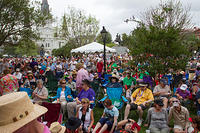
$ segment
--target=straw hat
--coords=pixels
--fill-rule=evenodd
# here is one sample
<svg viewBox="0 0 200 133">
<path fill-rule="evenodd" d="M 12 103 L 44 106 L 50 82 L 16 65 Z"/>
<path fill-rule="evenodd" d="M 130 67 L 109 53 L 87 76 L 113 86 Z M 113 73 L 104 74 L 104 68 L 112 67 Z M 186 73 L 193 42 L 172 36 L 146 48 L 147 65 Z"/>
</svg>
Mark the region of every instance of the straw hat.
<svg viewBox="0 0 200 133">
<path fill-rule="evenodd" d="M 65 126 L 61 126 L 59 122 L 55 122 L 51 124 L 50 129 L 51 133 L 65 133 L 66 127 Z"/>
<path fill-rule="evenodd" d="M 14 92 L 0 97 L 0 132 L 3 133 L 9 133 L 13 132 L 42 115 L 43 114 L 47 112 L 47 109 L 44 107 L 32 103 L 28 96 L 26 92 Z"/>
</svg>

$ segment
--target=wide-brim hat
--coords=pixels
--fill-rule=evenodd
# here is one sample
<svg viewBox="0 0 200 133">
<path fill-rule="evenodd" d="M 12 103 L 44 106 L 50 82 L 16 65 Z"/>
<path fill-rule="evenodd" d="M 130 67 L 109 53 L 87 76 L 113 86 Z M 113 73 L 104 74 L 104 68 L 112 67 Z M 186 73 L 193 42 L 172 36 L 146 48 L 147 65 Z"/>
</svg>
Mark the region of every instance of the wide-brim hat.
<svg viewBox="0 0 200 133">
<path fill-rule="evenodd" d="M 73 131 L 74 131 L 79 128 L 81 124 L 81 120 L 77 118 L 73 117 L 69 118 L 65 125 L 67 129 L 69 129 Z"/>
<path fill-rule="evenodd" d="M 33 104 L 29 98 L 26 92 L 14 92 L 0 97 L 0 132 L 3 133 L 10 133 L 15 131 L 19 129 L 30 122 L 36 119 L 43 114 L 47 112 L 47 110 L 46 108 L 36 104 Z"/>
<path fill-rule="evenodd" d="M 115 79 L 118 81 L 119 81 L 119 79 L 117 75 L 113 74 L 110 78 L 109 76 L 110 80 L 114 78 Z"/>
<path fill-rule="evenodd" d="M 140 82 L 139 85 L 141 87 L 147 87 L 148 85 L 148 83 L 142 82 Z"/>
<path fill-rule="evenodd" d="M 65 133 L 66 127 L 65 126 L 61 126 L 59 122 L 55 122 L 50 125 L 50 129 L 51 133 Z"/>
</svg>

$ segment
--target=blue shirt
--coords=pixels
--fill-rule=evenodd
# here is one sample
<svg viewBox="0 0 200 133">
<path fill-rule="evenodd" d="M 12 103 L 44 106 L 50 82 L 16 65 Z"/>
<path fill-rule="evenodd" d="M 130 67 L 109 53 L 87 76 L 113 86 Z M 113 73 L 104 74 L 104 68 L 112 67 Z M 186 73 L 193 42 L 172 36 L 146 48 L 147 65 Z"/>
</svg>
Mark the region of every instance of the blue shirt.
<svg viewBox="0 0 200 133">
<path fill-rule="evenodd" d="M 81 99 L 84 98 L 88 98 L 90 102 L 91 101 L 94 101 L 95 99 L 95 93 L 93 89 L 89 88 L 86 92 L 83 88 L 78 95 L 79 101 L 83 100 Z"/>
<path fill-rule="evenodd" d="M 64 94 L 65 92 L 65 97 L 66 101 L 72 101 L 73 100 L 73 96 L 71 94 L 71 89 L 70 88 L 66 86 L 65 89 Z M 59 99 L 60 99 L 60 95 L 62 90 L 62 88 L 58 88 L 57 91 L 57 96 L 55 96 Z M 67 98 L 67 96 L 71 96 L 72 98 L 71 99 Z"/>
</svg>

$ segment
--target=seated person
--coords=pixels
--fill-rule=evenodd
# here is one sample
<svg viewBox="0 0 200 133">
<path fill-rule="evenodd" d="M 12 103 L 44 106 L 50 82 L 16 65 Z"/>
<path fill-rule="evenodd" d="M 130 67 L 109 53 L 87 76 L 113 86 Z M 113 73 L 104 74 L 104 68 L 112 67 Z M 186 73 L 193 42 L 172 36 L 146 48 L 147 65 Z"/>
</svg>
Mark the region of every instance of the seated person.
<svg viewBox="0 0 200 133">
<path fill-rule="evenodd" d="M 170 88 L 167 84 L 167 80 L 163 79 L 161 79 L 159 84 L 155 86 L 154 91 L 153 89 L 153 93 L 154 97 L 158 97 L 162 99 L 163 100 L 164 108 L 167 108 L 168 106 L 168 99 L 171 94 L 171 92 Z"/>
<path fill-rule="evenodd" d="M 140 127 L 134 120 L 130 119 L 126 120 L 123 120 L 118 123 L 117 128 L 117 130 L 113 133 L 138 133 L 140 131 Z"/>
<path fill-rule="evenodd" d="M 185 132 L 187 133 L 187 130 L 189 126 L 189 110 L 188 112 L 187 108 L 183 107 L 178 99 L 173 99 L 173 107 L 170 108 L 168 120 L 169 120 L 169 123 L 173 118 L 174 122 L 174 133 L 180 133 Z"/>
<path fill-rule="evenodd" d="M 32 95 L 33 99 L 33 102 L 38 104 L 42 104 L 42 102 L 46 101 L 48 97 L 48 91 L 46 87 L 44 87 L 43 82 L 41 79 L 37 80 L 36 84 L 37 82 L 37 88 L 33 91 Z"/>
<path fill-rule="evenodd" d="M 149 85 L 143 82 L 142 82 L 139 84 L 140 88 L 136 89 L 133 93 L 131 97 L 131 103 L 129 104 L 127 104 L 125 111 L 124 120 L 126 120 L 127 119 L 130 112 L 130 110 L 136 110 L 137 108 L 139 115 L 138 125 L 141 126 L 142 122 L 143 110 L 145 110 L 150 102 L 152 102 L 154 99 L 153 95 L 151 90 L 146 87 Z"/>
<path fill-rule="evenodd" d="M 73 77 L 71 76 L 69 76 L 68 79 L 68 81 L 66 85 L 71 89 L 72 95 L 74 97 L 78 96 L 77 95 L 76 93 L 77 93 L 76 87 L 76 83 L 73 81 Z"/>
<path fill-rule="evenodd" d="M 90 102 L 91 103 L 89 104 L 94 103 L 95 97 L 95 93 L 93 89 L 91 87 L 90 89 L 90 84 L 89 80 L 85 79 L 82 82 L 82 88 L 83 88 L 80 92 L 76 98 L 76 101 L 75 102 L 71 102 L 67 104 L 68 117 L 71 118 L 69 117 L 74 117 L 76 114 L 77 107 L 78 108 L 82 106 L 81 104 L 81 100 L 84 98 L 88 98 Z"/>
<path fill-rule="evenodd" d="M 81 124 L 81 120 L 77 118 L 73 117 L 70 117 L 66 123 L 65 124 L 66 129 L 66 133 L 79 133 L 80 132 Z"/>
<path fill-rule="evenodd" d="M 181 87 L 176 90 L 175 96 L 177 96 L 177 97 L 181 102 L 185 104 L 187 101 L 188 99 L 189 101 L 190 91 L 187 90 L 188 86 L 186 84 L 182 84 Z"/>
<path fill-rule="evenodd" d="M 153 133 L 169 133 L 168 120 L 168 114 L 166 109 L 162 107 L 164 106 L 163 101 L 162 99 L 157 99 L 155 100 L 154 101 L 154 107 L 153 107 L 148 110 L 147 119 L 147 124 L 144 126 L 149 126 L 150 132 Z"/>
<path fill-rule="evenodd" d="M 110 82 L 104 87 L 107 88 L 116 88 L 123 87 L 121 83 L 117 81 L 119 81 L 119 80 L 117 76 L 115 75 L 111 75 L 113 76 L 109 77 Z M 105 92 L 106 94 L 106 90 L 104 90 Z"/>
<path fill-rule="evenodd" d="M 117 121 L 119 114 L 119 112 L 117 108 L 113 105 L 112 106 L 112 101 L 110 99 L 106 99 L 104 102 L 105 109 L 104 110 L 103 114 L 101 118 L 97 124 L 94 130 L 93 129 L 93 133 L 97 133 L 95 132 L 101 127 L 102 127 L 100 131 L 99 132 L 99 133 L 103 133 L 104 131 L 109 130 L 110 132 L 111 133 L 114 131 L 116 124 L 117 126 Z"/>
<path fill-rule="evenodd" d="M 50 132 L 47 126 L 37 120 L 38 118 L 39 117 L 44 114 L 48 111 L 45 107 L 35 104 L 32 103 L 26 92 L 14 92 L 9 94 L 1 96 L 0 99 L 0 110 L 1 108 L 0 118 L 1 122 L 0 127 L 0 132 L 3 133 L 50 133 Z"/>
<path fill-rule="evenodd" d="M 81 121 L 81 132 L 86 133 L 90 133 L 91 131 L 91 129 L 93 125 L 94 121 L 93 111 L 94 110 L 90 109 L 89 105 L 90 107 L 90 103 L 89 99 L 85 98 L 84 97 L 81 101 L 82 107 L 79 108 L 77 112 L 76 117 L 80 119 Z"/>
<path fill-rule="evenodd" d="M 57 97 L 56 95 L 57 99 L 57 103 L 60 103 L 61 104 L 61 108 L 63 115 L 64 115 L 67 109 L 67 103 L 73 101 L 73 98 L 71 94 L 71 89 L 67 86 L 66 85 L 66 81 L 65 79 L 61 79 L 60 82 L 60 86 L 62 86 L 58 88 L 57 91 Z"/>
<path fill-rule="evenodd" d="M 136 79 L 131 76 L 131 72 L 129 71 L 128 70 L 127 75 L 123 80 L 123 83 L 124 87 L 126 90 L 131 88 L 132 85 L 136 85 Z"/>
<path fill-rule="evenodd" d="M 196 99 L 197 107 L 197 115 L 200 116 L 200 90 L 196 95 Z"/>
</svg>

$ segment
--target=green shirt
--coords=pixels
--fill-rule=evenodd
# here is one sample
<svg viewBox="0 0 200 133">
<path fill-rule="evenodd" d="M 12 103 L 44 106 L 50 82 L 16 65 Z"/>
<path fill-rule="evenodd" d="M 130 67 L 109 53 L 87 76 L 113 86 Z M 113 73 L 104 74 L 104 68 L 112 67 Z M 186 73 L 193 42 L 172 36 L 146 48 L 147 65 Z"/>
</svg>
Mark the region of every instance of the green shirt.
<svg viewBox="0 0 200 133">
<path fill-rule="evenodd" d="M 123 80 L 124 85 L 131 86 L 132 84 L 133 81 L 135 86 L 136 82 L 136 79 L 132 77 L 128 78 L 129 77 L 125 77 Z"/>
<path fill-rule="evenodd" d="M 116 62 L 115 64 L 114 62 L 112 66 L 111 67 L 113 71 L 117 66 Z"/>
</svg>

